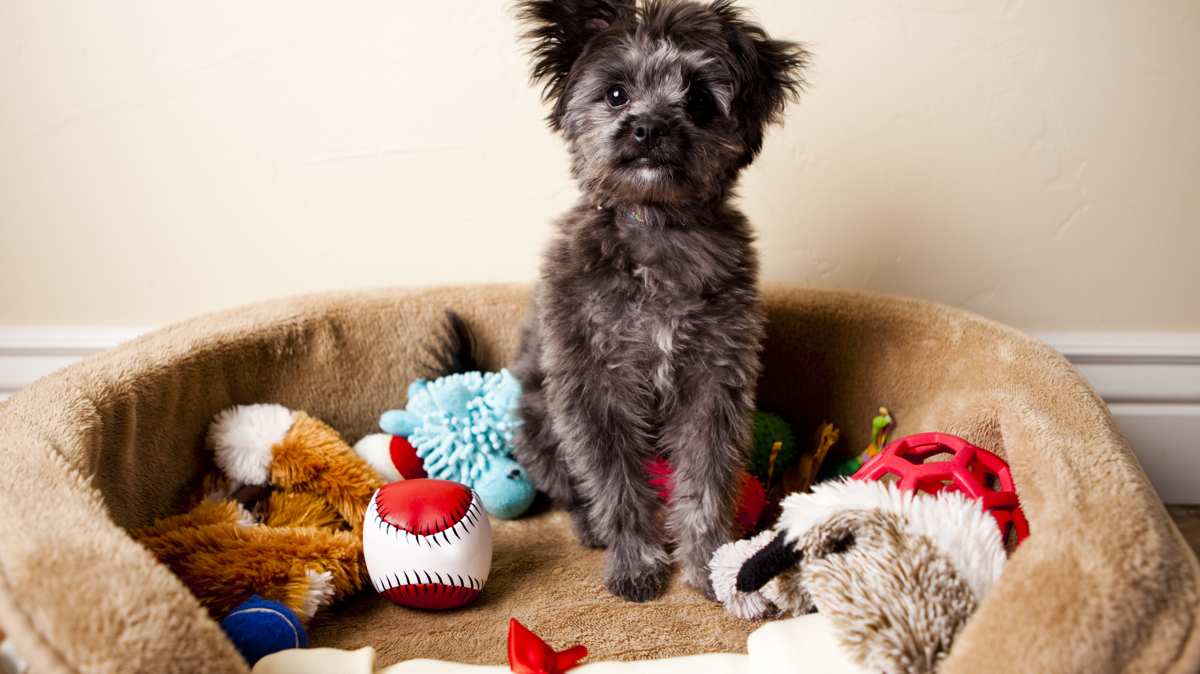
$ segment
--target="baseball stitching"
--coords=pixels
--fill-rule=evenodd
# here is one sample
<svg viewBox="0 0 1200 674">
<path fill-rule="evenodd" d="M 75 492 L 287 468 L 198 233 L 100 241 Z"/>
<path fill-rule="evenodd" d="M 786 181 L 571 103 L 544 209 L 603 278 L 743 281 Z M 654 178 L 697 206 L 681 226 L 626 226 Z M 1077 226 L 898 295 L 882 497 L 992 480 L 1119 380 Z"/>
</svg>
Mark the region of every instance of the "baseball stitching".
<svg viewBox="0 0 1200 674">
<path fill-rule="evenodd" d="M 442 530 L 429 534 L 415 533 L 394 524 L 385 519 L 387 512 L 380 512 L 378 499 L 373 499 L 372 506 L 375 521 L 384 527 L 384 530 L 398 538 L 402 538 L 407 541 L 413 541 L 419 546 L 423 544 L 432 547 L 452 544 L 448 536 L 452 534 L 460 541 L 478 526 L 478 521 L 481 516 L 479 502 L 471 491 L 471 499 L 468 506 L 463 510 L 448 517 L 444 517 L 441 524 Z M 446 527 L 453 521 L 453 525 Z"/>
<path fill-rule="evenodd" d="M 410 570 L 383 576 L 379 578 L 372 576 L 371 580 L 377 592 L 383 593 L 394 588 L 406 586 L 432 586 L 436 585 L 481 591 L 483 584 L 481 580 L 469 575 L 448 573 L 444 576 L 437 572 Z"/>
</svg>

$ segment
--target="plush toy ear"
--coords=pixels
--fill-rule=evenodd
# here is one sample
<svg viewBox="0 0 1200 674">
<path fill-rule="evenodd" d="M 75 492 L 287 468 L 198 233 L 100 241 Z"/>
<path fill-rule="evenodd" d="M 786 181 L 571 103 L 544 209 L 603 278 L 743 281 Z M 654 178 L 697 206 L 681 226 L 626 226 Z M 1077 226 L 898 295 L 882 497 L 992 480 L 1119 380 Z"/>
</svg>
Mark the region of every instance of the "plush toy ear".
<svg viewBox="0 0 1200 674">
<path fill-rule="evenodd" d="M 786 540 L 787 532 L 781 532 L 771 542 L 748 559 L 742 566 L 737 575 L 736 589 L 742 593 L 756 592 L 781 573 L 799 563 L 802 557 L 801 552 Z"/>
<path fill-rule="evenodd" d="M 554 108 L 548 120 L 552 128 L 558 131 L 564 111 L 568 77 L 572 68 L 591 40 L 617 22 L 635 11 L 635 0 L 522 0 L 518 5 L 518 17 L 528 27 L 523 37 L 532 42 L 531 55 L 533 60 L 531 80 L 543 83 L 543 100 L 554 102 Z"/>
<path fill-rule="evenodd" d="M 777 122 L 786 104 L 797 97 L 805 85 L 804 70 L 810 61 L 810 54 L 801 44 L 771 39 L 761 27 L 745 18 L 742 10 L 732 5 L 732 0 L 718 0 L 711 6 L 724 25 L 727 40 L 734 58 L 731 66 L 735 82 L 734 117 L 741 120 L 747 153 L 742 158 L 742 166 L 749 164 L 761 149 L 764 129 L 769 124 Z"/>
<path fill-rule="evenodd" d="M 835 513 L 826 520 L 810 529 L 804 537 L 803 549 L 809 561 L 849 551 L 858 541 L 858 531 L 874 522 L 881 515 L 877 511 L 867 510 L 850 510 Z"/>
</svg>

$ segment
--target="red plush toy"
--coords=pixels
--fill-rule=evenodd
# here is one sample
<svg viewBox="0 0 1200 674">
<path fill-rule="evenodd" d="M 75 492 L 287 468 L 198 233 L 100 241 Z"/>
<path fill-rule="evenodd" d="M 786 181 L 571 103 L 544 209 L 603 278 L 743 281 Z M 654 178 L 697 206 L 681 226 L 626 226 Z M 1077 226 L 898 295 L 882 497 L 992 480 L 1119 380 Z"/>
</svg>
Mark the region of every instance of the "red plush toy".
<svg viewBox="0 0 1200 674">
<path fill-rule="evenodd" d="M 561 651 L 556 650 L 514 618 L 510 618 L 508 641 L 508 654 L 510 669 L 514 674 L 561 674 L 575 667 L 579 661 L 587 656 L 588 650 L 584 645 L 577 645 Z"/>
<path fill-rule="evenodd" d="M 765 489 L 760 481 L 745 470 L 741 470 L 738 475 L 741 485 L 734 521 L 740 536 L 756 532 L 758 523 L 767 505 L 767 497 Z M 673 487 L 673 468 L 669 461 L 660 456 L 648 462 L 647 469 L 650 476 L 650 483 L 656 490 L 664 503 L 669 501 Z"/>
</svg>

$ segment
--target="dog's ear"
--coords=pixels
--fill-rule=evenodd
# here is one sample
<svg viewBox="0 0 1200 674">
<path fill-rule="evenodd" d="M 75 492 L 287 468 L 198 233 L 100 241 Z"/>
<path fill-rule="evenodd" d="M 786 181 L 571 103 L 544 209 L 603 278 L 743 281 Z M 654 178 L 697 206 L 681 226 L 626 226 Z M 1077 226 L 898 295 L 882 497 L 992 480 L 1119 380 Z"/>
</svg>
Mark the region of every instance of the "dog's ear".
<svg viewBox="0 0 1200 674">
<path fill-rule="evenodd" d="M 724 25 L 726 39 L 733 57 L 732 69 L 736 88 L 733 112 L 742 125 L 747 150 L 741 165 L 749 164 L 761 149 L 764 127 L 778 120 L 788 102 L 798 97 L 805 84 L 804 71 L 810 60 L 810 53 L 799 43 L 771 39 L 761 27 L 745 18 L 742 10 L 732 5 L 732 0 L 716 0 L 711 7 Z"/>
<path fill-rule="evenodd" d="M 571 69 L 591 40 L 614 24 L 635 11 L 635 0 L 520 0 L 517 5 L 518 17 L 527 28 L 522 38 L 531 41 L 532 81 L 543 83 L 543 99 L 554 103 L 554 108 L 549 118 L 550 126 L 558 130 L 565 107 L 564 95 Z"/>
</svg>

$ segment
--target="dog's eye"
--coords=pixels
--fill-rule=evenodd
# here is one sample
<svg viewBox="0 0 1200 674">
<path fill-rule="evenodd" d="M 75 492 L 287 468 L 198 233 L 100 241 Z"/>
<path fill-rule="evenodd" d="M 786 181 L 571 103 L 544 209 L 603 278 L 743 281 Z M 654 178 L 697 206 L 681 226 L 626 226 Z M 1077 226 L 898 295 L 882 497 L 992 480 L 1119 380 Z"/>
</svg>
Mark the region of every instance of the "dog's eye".
<svg viewBox="0 0 1200 674">
<path fill-rule="evenodd" d="M 628 95 L 624 87 L 620 85 L 613 85 L 606 93 L 606 100 L 609 106 L 613 108 L 620 108 L 625 106 L 629 101 Z"/>
<path fill-rule="evenodd" d="M 702 124 L 710 120 L 716 114 L 716 104 L 710 92 L 701 85 L 691 85 L 688 90 L 686 98 L 686 105 L 688 113 L 697 123 Z"/>
</svg>

